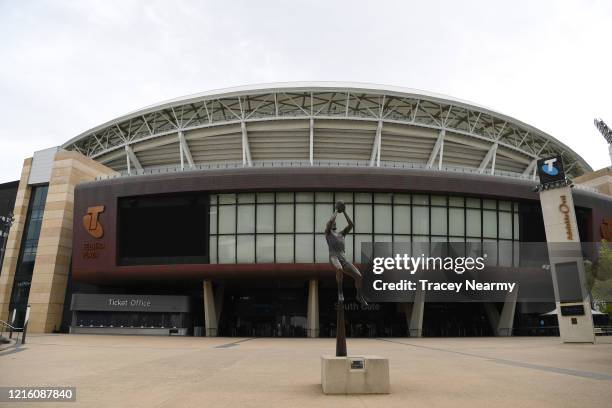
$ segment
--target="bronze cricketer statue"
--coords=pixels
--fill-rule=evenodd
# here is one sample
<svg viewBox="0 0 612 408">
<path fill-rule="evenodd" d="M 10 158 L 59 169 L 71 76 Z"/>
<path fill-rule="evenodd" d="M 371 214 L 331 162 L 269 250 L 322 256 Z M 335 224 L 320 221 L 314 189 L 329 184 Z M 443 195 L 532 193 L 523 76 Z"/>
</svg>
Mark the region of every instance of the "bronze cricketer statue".
<svg viewBox="0 0 612 408">
<path fill-rule="evenodd" d="M 336 272 L 337 290 L 337 333 L 336 356 L 347 356 L 344 311 L 343 278 L 344 273 L 353 278 L 356 291 L 356 299 L 364 306 L 369 305 L 363 296 L 362 287 L 363 277 L 359 270 L 350 262 L 346 259 L 345 250 L 345 238 L 350 232 L 354 226 L 353 222 L 345 211 L 345 205 L 343 201 L 338 201 L 335 205 L 335 211 L 327 223 L 325 230 L 325 235 L 329 250 L 329 259 Z M 348 225 L 342 231 L 338 232 L 336 224 L 336 218 L 339 213 L 343 213 Z"/>
</svg>

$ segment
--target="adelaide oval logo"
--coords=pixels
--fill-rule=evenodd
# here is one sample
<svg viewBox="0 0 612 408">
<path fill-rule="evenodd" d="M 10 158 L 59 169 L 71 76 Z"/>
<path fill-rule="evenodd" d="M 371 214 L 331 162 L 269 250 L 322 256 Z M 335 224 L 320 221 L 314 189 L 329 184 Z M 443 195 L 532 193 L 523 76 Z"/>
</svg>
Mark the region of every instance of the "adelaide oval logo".
<svg viewBox="0 0 612 408">
<path fill-rule="evenodd" d="M 102 204 L 101 206 L 88 207 L 86 215 L 83 216 L 83 224 L 86 231 L 94 238 L 101 238 L 104 234 L 104 230 L 102 225 L 99 220 L 99 216 L 104 210 L 105 208 Z"/>
</svg>

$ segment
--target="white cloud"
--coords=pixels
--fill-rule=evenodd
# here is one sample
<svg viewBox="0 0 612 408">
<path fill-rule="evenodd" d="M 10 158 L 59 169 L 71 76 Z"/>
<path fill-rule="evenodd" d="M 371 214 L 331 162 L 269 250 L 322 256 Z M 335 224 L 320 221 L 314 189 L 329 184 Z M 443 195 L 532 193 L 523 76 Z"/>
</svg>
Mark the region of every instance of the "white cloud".
<svg viewBox="0 0 612 408">
<path fill-rule="evenodd" d="M 520 119 L 551 134 L 577 151 L 596 169 L 610 164 L 604 142 L 591 122 L 596 115 L 612 122 L 610 67 L 612 63 L 609 42 L 612 37 L 612 5 L 605 1 L 518 1 L 495 5 L 486 1 L 457 2 L 261 1 L 208 2 L 194 1 L 100 1 L 10 2 L 0 0 L 0 130 L 0 182 L 18 179 L 23 159 L 36 150 L 59 144 L 92 127 L 127 112 L 166 99 L 205 90 L 252 83 L 300 80 L 339 80 L 381 83 L 431 90 L 479 103 Z"/>
</svg>

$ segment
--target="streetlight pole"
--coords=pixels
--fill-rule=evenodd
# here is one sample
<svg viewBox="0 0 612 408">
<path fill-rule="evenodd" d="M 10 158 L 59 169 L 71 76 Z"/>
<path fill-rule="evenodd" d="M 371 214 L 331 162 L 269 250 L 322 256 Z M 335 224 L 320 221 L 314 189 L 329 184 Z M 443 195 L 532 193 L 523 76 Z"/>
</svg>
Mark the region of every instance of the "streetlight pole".
<svg viewBox="0 0 612 408">
<path fill-rule="evenodd" d="M 609 151 L 611 163 L 612 165 L 612 129 L 610 129 L 604 121 L 600 119 L 596 119 L 595 118 L 594 123 L 596 127 L 600 132 L 607 142 L 609 146 Z"/>
</svg>

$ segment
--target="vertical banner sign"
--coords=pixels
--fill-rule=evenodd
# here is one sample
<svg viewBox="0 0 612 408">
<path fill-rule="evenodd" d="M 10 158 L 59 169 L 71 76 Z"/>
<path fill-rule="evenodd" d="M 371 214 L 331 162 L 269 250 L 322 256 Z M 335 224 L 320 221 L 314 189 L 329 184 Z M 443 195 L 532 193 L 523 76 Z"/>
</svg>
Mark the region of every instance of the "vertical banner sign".
<svg viewBox="0 0 612 408">
<path fill-rule="evenodd" d="M 561 339 L 564 343 L 575 342 L 594 342 L 594 330 L 591 311 L 590 297 L 587 288 L 577 223 L 571 188 L 566 181 L 562 160 L 560 156 L 539 159 L 537 166 L 541 184 L 539 193 L 546 235 L 555 296 L 555 301 Z"/>
</svg>

